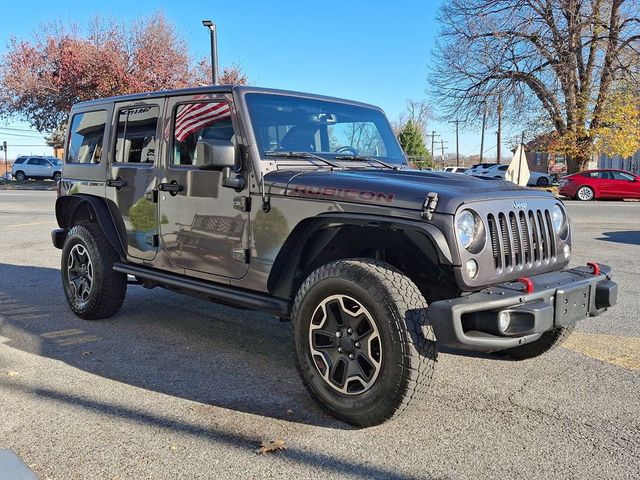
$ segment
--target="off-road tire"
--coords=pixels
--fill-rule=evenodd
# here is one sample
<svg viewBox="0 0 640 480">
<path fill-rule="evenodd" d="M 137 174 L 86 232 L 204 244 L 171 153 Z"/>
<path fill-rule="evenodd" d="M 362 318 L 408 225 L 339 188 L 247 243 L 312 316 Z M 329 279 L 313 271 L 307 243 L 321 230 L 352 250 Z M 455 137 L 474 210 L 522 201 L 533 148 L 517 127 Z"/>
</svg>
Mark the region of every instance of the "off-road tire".
<svg viewBox="0 0 640 480">
<path fill-rule="evenodd" d="M 560 346 L 565 339 L 574 331 L 575 323 L 570 325 L 545 332 L 538 340 L 513 348 L 503 350 L 497 353 L 503 356 L 507 356 L 515 360 L 524 360 L 537 357 Z"/>
<path fill-rule="evenodd" d="M 295 348 L 298 370 L 305 386 L 317 403 L 331 415 L 345 422 L 361 427 L 373 426 L 397 417 L 409 407 L 417 405 L 428 392 L 433 377 L 437 359 L 437 343 L 427 315 L 427 303 L 416 285 L 406 276 L 389 264 L 371 259 L 357 258 L 336 261 L 325 265 L 312 272 L 299 288 L 292 310 Z M 312 357 L 309 335 L 313 315 L 318 305 L 333 295 L 346 295 L 356 300 L 370 312 L 379 330 L 382 354 L 378 375 L 367 391 L 355 395 L 339 392 L 330 385 L 321 374 Z"/>
<path fill-rule="evenodd" d="M 23 181 L 27 179 L 27 177 L 25 173 L 21 171 L 17 171 L 15 175 L 15 179 L 19 181 Z"/>
<path fill-rule="evenodd" d="M 62 251 L 61 272 L 64 291 L 70 308 L 78 317 L 88 320 L 95 320 L 109 317 L 116 313 L 122 305 L 125 297 L 127 286 L 127 278 L 126 274 L 113 271 L 112 266 L 120 258 L 96 223 L 85 223 L 74 226 L 67 234 Z M 93 278 L 91 288 L 87 299 L 83 301 L 76 297 L 69 282 L 68 262 L 70 253 L 75 245 L 81 245 L 88 255 L 92 264 Z"/>
</svg>

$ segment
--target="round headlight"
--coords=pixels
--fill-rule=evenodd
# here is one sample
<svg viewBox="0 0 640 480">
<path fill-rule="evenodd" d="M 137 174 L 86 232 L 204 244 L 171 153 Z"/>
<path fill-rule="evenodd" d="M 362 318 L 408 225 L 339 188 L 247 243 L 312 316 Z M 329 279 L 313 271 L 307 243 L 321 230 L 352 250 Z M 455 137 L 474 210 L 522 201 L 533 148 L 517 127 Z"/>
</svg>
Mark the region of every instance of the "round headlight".
<svg viewBox="0 0 640 480">
<path fill-rule="evenodd" d="M 480 226 L 479 221 L 476 216 L 469 210 L 463 210 L 458 215 L 455 221 L 455 228 L 458 241 L 464 248 L 468 248 L 473 242 L 477 236 L 480 230 Z"/>
<path fill-rule="evenodd" d="M 557 203 L 552 210 L 552 221 L 554 229 L 556 233 L 560 233 L 565 223 L 565 216 L 564 212 L 560 206 Z"/>
</svg>

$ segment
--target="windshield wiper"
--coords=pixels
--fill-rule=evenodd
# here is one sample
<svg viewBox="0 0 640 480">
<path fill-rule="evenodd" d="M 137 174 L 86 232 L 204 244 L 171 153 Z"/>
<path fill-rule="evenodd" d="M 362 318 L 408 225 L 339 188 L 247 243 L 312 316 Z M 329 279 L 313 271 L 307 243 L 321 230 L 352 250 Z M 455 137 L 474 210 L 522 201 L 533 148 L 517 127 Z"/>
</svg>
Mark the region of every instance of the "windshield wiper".
<svg viewBox="0 0 640 480">
<path fill-rule="evenodd" d="M 282 152 L 265 152 L 264 155 L 274 157 L 297 158 L 311 159 L 318 160 L 322 162 L 335 168 L 344 169 L 341 165 L 337 164 L 317 155 L 313 154 L 314 153 L 299 151 L 301 152 L 293 151 L 286 151 Z"/>
<path fill-rule="evenodd" d="M 353 155 L 339 155 L 334 157 L 334 159 L 338 160 L 359 161 L 374 162 L 387 168 L 395 170 L 398 170 L 398 166 L 394 166 L 378 159 L 374 157 L 369 156 Z"/>
</svg>

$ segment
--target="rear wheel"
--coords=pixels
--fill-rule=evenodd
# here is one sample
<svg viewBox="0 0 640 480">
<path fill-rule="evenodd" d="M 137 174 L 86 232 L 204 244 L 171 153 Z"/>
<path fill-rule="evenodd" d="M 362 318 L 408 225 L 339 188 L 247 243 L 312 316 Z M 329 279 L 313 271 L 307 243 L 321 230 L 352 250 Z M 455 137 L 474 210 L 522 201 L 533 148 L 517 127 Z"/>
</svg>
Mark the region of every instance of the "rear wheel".
<svg viewBox="0 0 640 480">
<path fill-rule="evenodd" d="M 292 312 L 298 369 L 305 385 L 318 404 L 333 416 L 351 424 L 363 427 L 377 425 L 400 414 L 408 407 L 416 404 L 427 392 L 434 371 L 437 355 L 437 346 L 426 312 L 426 302 L 418 289 L 410 279 L 386 263 L 367 259 L 348 259 L 327 264 L 314 271 L 305 281 L 297 294 Z"/>
<path fill-rule="evenodd" d="M 120 309 L 126 293 L 127 283 L 127 278 L 126 274 L 113 271 L 112 266 L 119 259 L 118 255 L 107 240 L 99 226 L 89 223 L 75 226 L 68 232 L 62 251 L 61 271 L 64 290 L 69 306 L 78 317 L 89 320 L 106 318 L 114 314 Z"/>
<path fill-rule="evenodd" d="M 587 186 L 581 186 L 576 192 L 576 197 L 578 200 L 585 201 L 590 201 L 594 199 L 594 190 Z"/>
<path fill-rule="evenodd" d="M 17 171 L 15 175 L 16 180 L 21 181 L 23 181 L 27 179 L 27 178 L 24 172 L 20 171 Z"/>
<path fill-rule="evenodd" d="M 558 347 L 574 330 L 576 324 L 571 324 L 567 326 L 554 329 L 546 332 L 536 341 L 512 348 L 497 352 L 501 355 L 510 357 L 516 360 L 522 360 L 534 358 Z"/>
</svg>

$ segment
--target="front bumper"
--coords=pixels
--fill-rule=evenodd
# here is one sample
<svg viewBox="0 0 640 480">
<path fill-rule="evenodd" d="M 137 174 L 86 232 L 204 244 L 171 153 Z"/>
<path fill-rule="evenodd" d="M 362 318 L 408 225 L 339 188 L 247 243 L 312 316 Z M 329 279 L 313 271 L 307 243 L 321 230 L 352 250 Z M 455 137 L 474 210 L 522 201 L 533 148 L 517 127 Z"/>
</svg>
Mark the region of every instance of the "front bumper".
<svg viewBox="0 0 640 480">
<path fill-rule="evenodd" d="M 532 293 L 523 292 L 523 284 L 519 282 L 504 283 L 461 297 L 432 303 L 429 307 L 429 316 L 439 344 L 454 348 L 490 352 L 514 347 L 539 339 L 544 332 L 567 325 L 587 317 L 596 316 L 617 303 L 618 285 L 611 280 L 611 267 L 600 264 L 598 273 L 591 266 L 575 268 L 528 277 L 533 286 Z M 507 329 L 500 329 L 499 318 L 509 318 Z"/>
</svg>

